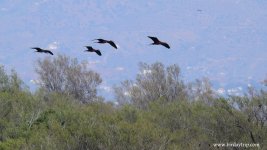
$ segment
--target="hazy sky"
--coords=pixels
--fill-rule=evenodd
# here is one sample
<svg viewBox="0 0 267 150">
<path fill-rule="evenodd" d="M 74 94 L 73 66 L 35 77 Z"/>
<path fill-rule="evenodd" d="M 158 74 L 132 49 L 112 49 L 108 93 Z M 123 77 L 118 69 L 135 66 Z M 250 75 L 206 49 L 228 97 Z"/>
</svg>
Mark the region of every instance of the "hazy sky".
<svg viewBox="0 0 267 150">
<path fill-rule="evenodd" d="M 243 89 L 249 84 L 259 84 L 267 75 L 267 0 L 261 0 L 146 0 L 70 0 L 0 0 L 0 64 L 4 64 L 7 70 L 14 69 L 18 72 L 26 84 L 33 88 L 34 84 L 29 81 L 39 79 L 34 71 L 36 59 L 48 56 L 36 53 L 29 48 L 35 46 L 52 49 L 56 56 L 59 53 L 78 58 L 80 61 L 87 60 L 89 67 L 101 74 L 104 82 L 101 86 L 102 93 L 108 95 L 112 86 L 126 79 L 133 79 L 138 72 L 138 61 L 150 63 L 159 61 L 167 65 L 176 63 L 181 67 L 183 80 L 191 81 L 197 78 L 209 77 L 214 85 L 216 90 L 228 92 Z M 170 44 L 170 50 L 160 46 L 149 46 L 150 40 L 147 35 L 156 36 Z M 112 39 L 119 45 L 119 49 L 115 50 L 108 45 L 99 45 L 91 42 L 96 38 Z M 90 45 L 101 50 L 104 56 L 100 57 L 92 53 L 83 53 L 84 45 Z"/>
</svg>

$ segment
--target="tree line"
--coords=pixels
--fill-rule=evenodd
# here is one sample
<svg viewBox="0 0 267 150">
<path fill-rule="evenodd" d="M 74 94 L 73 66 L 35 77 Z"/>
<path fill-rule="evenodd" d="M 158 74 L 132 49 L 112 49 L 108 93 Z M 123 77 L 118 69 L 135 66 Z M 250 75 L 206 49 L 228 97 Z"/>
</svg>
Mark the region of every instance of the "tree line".
<svg viewBox="0 0 267 150">
<path fill-rule="evenodd" d="M 30 92 L 26 84 L 20 79 L 15 70 L 11 70 L 9 74 L 2 65 L 0 69 L 0 150 L 29 149 L 90 149 L 103 150 L 146 149 L 150 150 L 181 149 L 197 150 L 214 149 L 214 143 L 252 143 L 259 144 L 261 149 L 266 149 L 267 139 L 267 91 L 250 88 L 243 96 L 234 96 L 222 97 L 216 94 L 207 78 L 198 79 L 190 83 L 184 83 L 181 77 L 181 71 L 178 65 L 174 64 L 166 67 L 162 63 L 158 62 L 151 64 L 139 63 L 139 70 L 134 80 L 126 80 L 113 87 L 116 103 L 105 101 L 103 97 L 97 94 L 98 88 L 102 81 L 101 75 L 89 68 L 85 62 L 78 62 L 76 58 L 71 58 L 64 55 L 59 55 L 56 57 L 37 60 L 36 72 L 40 80 L 39 88 L 34 92 Z M 267 79 L 262 82 L 267 86 Z M 233 147 L 227 149 L 239 149 Z"/>
</svg>

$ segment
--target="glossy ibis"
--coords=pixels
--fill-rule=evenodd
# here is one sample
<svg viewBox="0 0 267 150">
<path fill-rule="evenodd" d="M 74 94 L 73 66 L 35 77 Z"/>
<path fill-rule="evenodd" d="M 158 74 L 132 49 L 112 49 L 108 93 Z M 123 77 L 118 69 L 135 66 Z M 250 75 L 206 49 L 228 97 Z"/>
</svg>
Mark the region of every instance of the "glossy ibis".
<svg viewBox="0 0 267 150">
<path fill-rule="evenodd" d="M 94 39 L 98 41 L 94 43 L 98 43 L 103 44 L 108 43 L 109 44 L 116 49 L 117 49 L 117 45 L 112 41 L 110 40 L 98 39 Z"/>
<path fill-rule="evenodd" d="M 93 48 L 90 46 L 84 46 L 88 49 L 84 51 L 89 52 L 94 52 L 98 55 L 101 56 L 102 55 L 100 51 L 101 50 L 97 50 Z"/>
<path fill-rule="evenodd" d="M 34 47 L 30 49 L 35 49 L 36 51 L 34 52 L 44 53 L 48 53 L 52 55 L 54 54 L 49 50 L 45 50 L 38 47 Z"/>
<path fill-rule="evenodd" d="M 169 49 L 170 49 L 170 46 L 165 42 L 160 41 L 157 37 L 153 37 L 149 36 L 147 37 L 149 38 L 154 41 L 153 42 L 153 43 L 150 44 L 153 45 L 161 45 Z"/>
</svg>

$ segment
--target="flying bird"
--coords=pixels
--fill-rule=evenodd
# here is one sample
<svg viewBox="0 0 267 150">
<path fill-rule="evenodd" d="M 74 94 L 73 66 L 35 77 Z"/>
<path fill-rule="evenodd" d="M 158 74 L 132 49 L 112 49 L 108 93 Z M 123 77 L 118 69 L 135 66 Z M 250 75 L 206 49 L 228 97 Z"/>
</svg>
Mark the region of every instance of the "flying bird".
<svg viewBox="0 0 267 150">
<path fill-rule="evenodd" d="M 84 51 L 89 52 L 94 52 L 98 55 L 101 56 L 102 55 L 100 51 L 100 50 L 95 49 L 90 46 L 84 46 L 88 49 Z"/>
<path fill-rule="evenodd" d="M 49 50 L 45 50 L 38 47 L 34 47 L 30 49 L 35 49 L 36 51 L 34 52 L 44 53 L 48 53 L 52 55 L 54 54 Z"/>
<path fill-rule="evenodd" d="M 117 49 L 117 45 L 112 41 L 111 40 L 97 39 L 93 39 L 98 41 L 94 43 L 98 43 L 103 44 L 108 43 L 109 44 L 116 49 Z"/>
<path fill-rule="evenodd" d="M 160 41 L 157 37 L 153 37 L 149 36 L 147 37 L 149 38 L 154 41 L 152 42 L 154 43 L 149 44 L 152 45 L 161 45 L 169 49 L 170 49 L 170 46 L 165 42 Z"/>
</svg>

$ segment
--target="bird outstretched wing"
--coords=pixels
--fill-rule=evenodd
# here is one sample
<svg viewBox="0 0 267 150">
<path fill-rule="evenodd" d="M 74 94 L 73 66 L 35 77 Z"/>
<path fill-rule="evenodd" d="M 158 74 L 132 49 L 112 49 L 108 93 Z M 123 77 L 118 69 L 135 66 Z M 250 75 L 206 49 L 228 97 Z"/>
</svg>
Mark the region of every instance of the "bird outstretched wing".
<svg viewBox="0 0 267 150">
<path fill-rule="evenodd" d="M 49 50 L 43 50 L 44 53 L 48 53 L 52 55 L 54 54 Z"/>
<path fill-rule="evenodd" d="M 100 57 L 102 55 L 100 51 L 99 50 L 95 50 L 95 51 Z"/>
<path fill-rule="evenodd" d="M 170 47 L 167 43 L 163 42 L 160 44 L 169 49 L 170 49 Z"/>
<path fill-rule="evenodd" d="M 117 49 L 117 45 L 112 41 L 108 41 L 109 44 L 116 49 Z"/>
<path fill-rule="evenodd" d="M 148 38 L 149 38 L 155 42 L 155 43 L 159 42 L 158 38 L 156 37 L 148 36 Z"/>
</svg>

